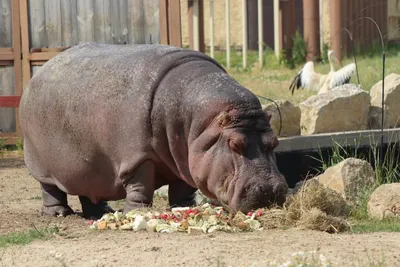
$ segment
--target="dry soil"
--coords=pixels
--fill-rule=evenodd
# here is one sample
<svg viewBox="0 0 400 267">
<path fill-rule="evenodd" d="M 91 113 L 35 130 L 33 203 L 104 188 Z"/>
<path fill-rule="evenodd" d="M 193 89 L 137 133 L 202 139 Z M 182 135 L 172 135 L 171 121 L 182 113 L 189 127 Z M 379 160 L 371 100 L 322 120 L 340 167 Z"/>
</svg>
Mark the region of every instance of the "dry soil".
<svg viewBox="0 0 400 267">
<path fill-rule="evenodd" d="M 41 195 L 38 183 L 30 176 L 21 158 L 0 159 L 0 235 L 26 230 L 35 227 L 39 229 L 54 224 L 59 224 L 62 230 L 60 234 L 48 240 L 36 240 L 29 244 L 0 248 L 0 266 L 149 266 L 268 266 L 266 262 L 274 259 L 283 263 L 296 251 L 318 251 L 336 266 L 372 266 L 371 262 L 378 262 L 384 259 L 387 266 L 400 266 L 400 233 L 344 234 L 332 234 L 294 229 L 282 230 L 265 230 L 261 232 L 236 234 L 218 233 L 203 235 L 189 235 L 184 233 L 164 234 L 141 232 L 115 232 L 111 231 L 99 232 L 88 229 L 87 221 L 78 215 L 62 218 L 43 217 L 39 213 L 41 205 Z M 74 210 L 79 211 L 81 207 L 76 196 L 71 196 L 69 202 Z M 121 207 L 121 202 L 111 202 L 114 208 Z"/>
</svg>

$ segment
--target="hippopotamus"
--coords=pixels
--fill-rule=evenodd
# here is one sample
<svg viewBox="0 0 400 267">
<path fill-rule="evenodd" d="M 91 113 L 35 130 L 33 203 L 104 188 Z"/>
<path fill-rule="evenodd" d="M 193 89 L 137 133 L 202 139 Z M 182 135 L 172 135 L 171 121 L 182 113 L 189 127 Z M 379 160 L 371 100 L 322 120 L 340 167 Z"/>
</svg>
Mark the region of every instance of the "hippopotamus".
<svg viewBox="0 0 400 267">
<path fill-rule="evenodd" d="M 161 44 L 116 44 L 82 43 L 66 49 L 49 60 L 33 76 L 22 93 L 19 109 L 19 117 L 23 141 L 25 162 L 32 176 L 40 183 L 43 201 L 41 215 L 66 216 L 74 213 L 67 201 L 67 195 L 79 196 L 84 217 L 98 217 L 113 210 L 109 205 L 109 201 L 125 199 L 123 213 L 139 208 L 152 206 L 154 191 L 164 185 L 168 185 L 168 200 L 170 207 L 180 207 L 194 205 L 195 191 L 200 190 L 206 197 L 216 200 L 230 212 L 244 212 L 273 205 L 283 205 L 288 189 L 286 179 L 278 170 L 273 149 L 280 143 L 269 124 L 270 117 L 262 110 L 260 101 L 251 91 L 241 85 L 215 60 L 202 52 Z"/>
</svg>

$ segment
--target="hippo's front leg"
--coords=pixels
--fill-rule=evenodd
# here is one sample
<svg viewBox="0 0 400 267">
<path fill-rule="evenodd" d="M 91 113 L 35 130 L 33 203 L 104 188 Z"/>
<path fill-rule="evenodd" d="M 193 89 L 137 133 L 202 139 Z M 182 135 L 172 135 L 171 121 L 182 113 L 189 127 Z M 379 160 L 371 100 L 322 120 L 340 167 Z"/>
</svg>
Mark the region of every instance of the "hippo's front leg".
<svg viewBox="0 0 400 267">
<path fill-rule="evenodd" d="M 96 204 L 92 203 L 89 198 L 88 198 L 84 196 L 79 196 L 79 198 L 84 216 L 87 219 L 98 219 L 102 217 L 105 213 L 114 213 L 114 210 L 108 205 L 107 201 L 103 200 Z"/>
<path fill-rule="evenodd" d="M 179 179 L 168 185 L 169 186 L 168 195 L 170 207 L 172 208 L 175 207 L 180 207 L 195 206 L 196 204 L 195 198 L 197 189 L 192 187 L 184 181 L 180 179 Z"/>
<path fill-rule="evenodd" d="M 146 160 L 139 165 L 136 169 L 132 177 L 128 179 L 125 185 L 126 194 L 126 198 L 124 210 L 124 213 L 126 213 L 133 209 L 138 208 L 148 207 L 152 205 L 155 186 L 155 166 L 154 162 L 150 160 Z"/>
</svg>

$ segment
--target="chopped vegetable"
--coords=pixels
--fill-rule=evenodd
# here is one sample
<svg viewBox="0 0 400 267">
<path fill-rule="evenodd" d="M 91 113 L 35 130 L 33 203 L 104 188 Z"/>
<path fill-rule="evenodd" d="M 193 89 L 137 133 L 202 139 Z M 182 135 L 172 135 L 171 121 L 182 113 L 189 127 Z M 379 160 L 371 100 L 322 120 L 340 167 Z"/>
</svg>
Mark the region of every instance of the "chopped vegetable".
<svg viewBox="0 0 400 267">
<path fill-rule="evenodd" d="M 130 230 L 137 231 L 146 230 L 149 232 L 170 233 L 175 232 L 185 232 L 190 234 L 211 233 L 216 231 L 231 232 L 249 231 L 262 230 L 261 223 L 256 219 L 264 213 L 261 210 L 250 212 L 246 215 L 241 212 L 236 213 L 234 216 L 228 213 L 221 207 L 211 205 L 207 203 L 202 206 L 194 207 L 173 208 L 169 211 L 163 212 L 152 212 L 142 213 L 138 211 L 131 211 L 125 214 L 119 211 L 112 213 L 104 214 L 102 218 L 96 221 L 90 221 L 89 224 L 91 229 L 105 230 L 109 229 L 114 230 Z"/>
</svg>

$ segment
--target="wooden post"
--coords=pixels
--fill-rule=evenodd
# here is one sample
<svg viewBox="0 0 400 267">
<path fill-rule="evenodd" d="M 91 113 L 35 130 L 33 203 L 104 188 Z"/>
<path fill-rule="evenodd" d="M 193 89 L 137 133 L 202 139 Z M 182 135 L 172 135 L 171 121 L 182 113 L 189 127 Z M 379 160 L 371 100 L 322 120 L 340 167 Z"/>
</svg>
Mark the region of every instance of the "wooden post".
<svg viewBox="0 0 400 267">
<path fill-rule="evenodd" d="M 340 60 L 342 59 L 342 55 L 340 47 L 341 47 L 342 39 L 342 35 L 341 31 L 342 27 L 341 18 L 341 1 L 337 0 L 331 0 L 330 3 L 331 28 L 332 49 L 335 53 L 336 57 Z"/>
<path fill-rule="evenodd" d="M 225 18 L 226 36 L 226 63 L 228 70 L 230 67 L 230 0 L 226 0 L 225 3 Z"/>
<path fill-rule="evenodd" d="M 168 30 L 169 34 L 169 44 L 174 46 L 181 47 L 182 47 L 181 26 L 180 1 L 172 0 L 173 1 L 170 0 L 168 4 L 168 17 L 169 21 L 168 26 L 169 26 Z"/>
<path fill-rule="evenodd" d="M 287 58 L 291 58 L 292 49 L 293 43 L 293 39 L 292 39 L 295 33 L 295 11 L 294 0 L 288 0 L 284 1 L 281 1 L 282 13 L 283 18 L 282 23 L 282 48 L 285 50 Z"/>
<path fill-rule="evenodd" d="M 209 18 L 210 30 L 210 54 L 214 59 L 214 0 L 210 0 L 210 14 Z"/>
<path fill-rule="evenodd" d="M 169 42 L 169 34 L 168 30 L 169 28 L 168 21 L 169 23 L 168 14 L 168 0 L 159 0 L 159 14 L 160 34 L 160 44 L 168 44 Z"/>
<path fill-rule="evenodd" d="M 188 11 L 189 29 L 189 33 L 190 47 L 195 50 L 205 53 L 204 32 L 204 5 L 203 0 L 188 0 Z"/>
<path fill-rule="evenodd" d="M 205 53 L 205 44 L 204 25 L 204 0 L 198 0 L 199 2 L 199 51 Z"/>
<path fill-rule="evenodd" d="M 29 52 L 30 47 L 29 38 L 29 32 L 28 11 L 28 0 L 20 0 L 20 20 L 21 34 L 22 52 L 23 83 L 23 87 L 25 88 L 31 77 L 30 59 L 28 58 L 30 57 Z"/>
<path fill-rule="evenodd" d="M 13 55 L 14 77 L 14 81 L 15 95 L 19 97 L 22 93 L 22 71 L 21 52 L 20 19 L 20 7 L 19 0 L 12 0 L 12 25 L 13 33 L 12 37 L 13 49 Z M 18 137 L 22 138 L 20 125 L 19 120 L 19 115 L 18 108 L 15 109 L 16 115 L 16 133 Z"/>
<path fill-rule="evenodd" d="M 303 0 L 304 20 L 304 38 L 307 45 L 308 54 L 307 56 L 307 60 L 314 60 L 320 58 L 320 54 L 319 33 L 320 35 L 319 26 L 319 0 Z M 340 2 L 340 0 L 332 0 L 331 2 Z M 336 24 L 332 20 L 331 25 Z"/>
<path fill-rule="evenodd" d="M 258 41 L 259 59 L 259 65 L 261 69 L 263 66 L 263 11 L 262 0 L 258 0 Z"/>
<path fill-rule="evenodd" d="M 278 0 L 274 0 L 273 4 L 274 24 L 274 47 L 275 55 L 278 59 L 280 55 L 281 46 L 280 48 L 280 28 L 281 24 L 280 17 L 280 1 Z"/>
<path fill-rule="evenodd" d="M 246 1 L 248 0 L 242 0 L 242 38 L 243 62 L 243 68 L 246 68 L 247 66 L 247 25 L 247 5 Z"/>
</svg>

